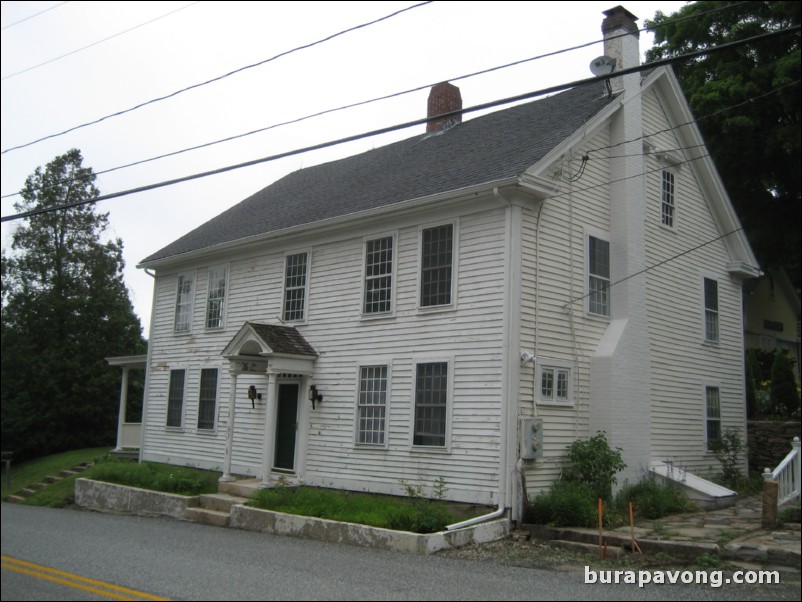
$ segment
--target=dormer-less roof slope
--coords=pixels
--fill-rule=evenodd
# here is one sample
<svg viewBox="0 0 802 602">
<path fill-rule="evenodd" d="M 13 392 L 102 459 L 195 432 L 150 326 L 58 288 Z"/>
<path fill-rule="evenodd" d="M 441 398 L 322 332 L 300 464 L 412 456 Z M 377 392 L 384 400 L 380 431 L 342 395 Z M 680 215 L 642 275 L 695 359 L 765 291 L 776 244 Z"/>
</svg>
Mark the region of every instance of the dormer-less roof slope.
<svg viewBox="0 0 802 602">
<path fill-rule="evenodd" d="M 420 135 L 344 159 L 300 170 L 284 177 L 143 260 L 141 266 L 243 239 L 329 219 L 387 207 L 402 202 L 519 176 L 611 102 L 601 84 L 595 82 L 547 98 L 475 118 L 444 132 L 433 135 Z"/>
</svg>

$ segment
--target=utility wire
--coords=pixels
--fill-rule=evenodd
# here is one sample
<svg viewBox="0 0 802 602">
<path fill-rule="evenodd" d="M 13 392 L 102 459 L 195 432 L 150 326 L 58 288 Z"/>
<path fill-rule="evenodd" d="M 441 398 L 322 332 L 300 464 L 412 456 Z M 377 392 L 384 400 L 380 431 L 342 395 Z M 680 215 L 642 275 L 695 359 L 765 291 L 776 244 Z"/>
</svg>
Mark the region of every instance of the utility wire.
<svg viewBox="0 0 802 602">
<path fill-rule="evenodd" d="M 726 50 L 788 33 L 799 32 L 801 27 L 797 25 L 781 30 L 762 34 L 713 48 L 696 51 L 677 57 L 673 57 L 622 70 L 609 74 L 575 81 L 485 103 L 431 117 L 423 118 L 293 150 L 216 169 L 109 194 L 71 204 L 37 209 L 0 218 L 1 223 L 77 206 L 129 195 L 206 177 L 283 158 L 404 129 L 424 124 L 430 121 L 470 113 L 530 99 L 536 97 L 635 73 L 650 70 L 682 60 Z"/>
<path fill-rule="evenodd" d="M 155 22 L 200 3 L 200 0 L 189 4 L 150 20 L 139 24 L 135 26 L 115 34 L 77 49 L 48 60 L 8 75 L 2 77 L 1 80 L 4 81 L 19 75 L 30 71 L 73 55 L 90 48 Z"/>
<path fill-rule="evenodd" d="M 326 110 L 307 116 L 214 141 L 165 154 L 107 170 L 106 172 L 121 169 L 156 160 L 248 136 L 281 126 L 295 123 L 315 117 L 419 91 L 431 87 L 433 83 L 380 97 Z M 482 75 L 507 68 L 573 51 L 604 42 L 605 38 L 524 59 L 503 65 L 490 68 L 470 74 L 437 81 L 457 81 L 471 77 Z M 24 145 L 7 149 L 0 154 L 35 144 L 46 139 L 59 136 L 79 128 L 95 124 L 117 115 L 132 111 L 140 107 L 169 98 L 174 95 L 170 95 L 165 97 L 154 99 L 125 111 L 119 112 L 70 129 L 60 133 L 47 136 Z M 673 19 L 671 23 L 676 23 L 693 18 L 697 18 L 712 13 L 733 9 L 747 2 L 714 8 L 699 14 Z M 631 34 L 627 32 L 606 38 L 610 40 L 614 40 Z M 639 33 L 652 29 L 648 26 L 638 30 Z M 664 27 L 668 23 L 661 23 L 654 28 Z M 416 5 L 407 9 L 415 8 L 420 5 Z"/>
<path fill-rule="evenodd" d="M 48 12 L 65 4 L 69 2 L 66 0 L 39 12 L 7 25 L 1 28 L 3 31 Z"/>
<path fill-rule="evenodd" d="M 61 136 L 73 131 L 99 123 L 108 119 L 128 113 L 148 105 L 177 96 L 185 92 L 211 84 L 247 70 L 260 66 L 296 52 L 310 48 L 351 32 L 379 23 L 411 10 L 430 4 L 432 0 L 429 0 L 397 11 L 377 19 L 349 28 L 307 44 L 297 47 L 256 63 L 244 66 L 209 80 L 183 88 L 166 95 L 146 101 L 134 106 L 80 125 L 75 126 L 56 134 L 52 134 L 27 143 L 8 148 L 0 152 L 1 155 L 30 146 L 46 140 Z"/>
</svg>

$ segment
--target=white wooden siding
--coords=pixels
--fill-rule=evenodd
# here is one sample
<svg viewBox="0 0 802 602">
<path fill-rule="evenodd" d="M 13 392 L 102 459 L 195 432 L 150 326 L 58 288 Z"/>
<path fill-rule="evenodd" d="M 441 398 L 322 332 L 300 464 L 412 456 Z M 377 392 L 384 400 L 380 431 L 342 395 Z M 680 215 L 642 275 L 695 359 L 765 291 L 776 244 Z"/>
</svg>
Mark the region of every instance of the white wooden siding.
<svg viewBox="0 0 802 602">
<path fill-rule="evenodd" d="M 316 362 L 314 382 L 325 398 L 308 417 L 303 481 L 316 485 L 404 494 L 402 481 L 422 485 L 429 494 L 439 477 L 445 480 L 449 499 L 486 503 L 497 500 L 499 463 L 505 219 L 504 208 L 489 197 L 460 207 L 460 212 L 444 211 L 398 221 L 373 223 L 372 230 L 355 228 L 331 235 L 312 248 L 306 323 L 297 328 L 321 355 Z M 206 332 L 203 327 L 208 274 L 208 265 L 192 265 L 197 274 L 191 333 L 173 334 L 177 270 L 156 275 L 156 315 L 152 337 L 152 375 L 149 385 L 144 458 L 218 469 L 222 464 L 228 416 L 229 382 L 228 365 L 219 354 L 246 320 L 276 323 L 281 311 L 283 252 L 293 247 L 290 243 L 245 256 L 230 255 L 211 259 L 210 264 L 225 261 L 230 267 L 224 331 Z M 453 368 L 449 439 L 445 450 L 412 447 L 410 432 L 414 408 L 414 364 L 428 358 L 450 356 Z M 420 312 L 417 308 L 420 225 L 453 222 L 458 230 L 456 310 Z M 357 364 L 371 357 L 392 358 L 386 448 L 375 449 L 355 444 Z M 394 318 L 362 318 L 363 237 L 390 230 L 398 232 L 393 273 L 396 289 Z M 260 475 L 267 378 L 239 375 L 232 472 Z M 196 427 L 200 369 L 218 367 L 220 382 L 215 433 L 199 432 Z M 187 369 L 185 427 L 181 433 L 165 429 L 169 367 L 180 364 Z M 264 395 L 254 410 L 244 392 L 253 383 Z M 308 238 L 297 244 L 309 248 Z"/>
</svg>

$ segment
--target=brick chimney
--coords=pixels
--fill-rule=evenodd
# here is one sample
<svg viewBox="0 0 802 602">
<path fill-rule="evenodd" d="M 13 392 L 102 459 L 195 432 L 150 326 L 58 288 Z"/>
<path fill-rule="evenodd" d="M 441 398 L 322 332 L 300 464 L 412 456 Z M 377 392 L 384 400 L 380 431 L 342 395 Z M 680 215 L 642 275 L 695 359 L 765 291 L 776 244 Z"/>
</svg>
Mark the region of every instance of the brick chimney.
<svg viewBox="0 0 802 602">
<path fill-rule="evenodd" d="M 442 82 L 432 87 L 428 99 L 428 105 L 427 116 L 429 119 L 445 113 L 462 110 L 462 103 L 461 94 L 459 88 L 447 82 Z M 444 129 L 448 126 L 452 126 L 461 123 L 462 119 L 461 114 L 457 114 L 428 122 L 426 132 L 429 133 L 439 131 Z"/>
<path fill-rule="evenodd" d="M 620 5 L 602 12 L 605 16 L 602 25 L 602 31 L 604 39 L 604 54 L 615 59 L 615 71 L 635 67 L 640 64 L 639 46 L 639 32 L 636 22 L 638 18 Z M 623 78 L 619 77 L 610 80 L 614 92 L 619 92 L 624 88 Z M 640 76 L 636 74 L 631 80 L 638 82 Z"/>
</svg>

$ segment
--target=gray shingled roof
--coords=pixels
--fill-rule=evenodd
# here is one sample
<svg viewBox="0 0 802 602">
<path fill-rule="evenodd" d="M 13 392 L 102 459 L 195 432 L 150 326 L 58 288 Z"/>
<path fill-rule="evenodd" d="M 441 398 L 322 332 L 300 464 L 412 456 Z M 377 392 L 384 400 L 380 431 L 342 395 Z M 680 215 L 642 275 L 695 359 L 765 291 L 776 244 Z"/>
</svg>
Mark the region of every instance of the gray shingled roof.
<svg viewBox="0 0 802 602">
<path fill-rule="evenodd" d="M 294 327 L 264 324 L 252 322 L 246 323 L 258 334 L 274 353 L 303 356 L 312 356 L 317 357 L 317 353 L 314 349 Z"/>
<path fill-rule="evenodd" d="M 518 176 L 585 123 L 610 102 L 601 84 L 594 83 L 539 100 L 469 120 L 439 135 L 430 136 L 420 135 L 357 155 L 294 172 L 270 185 L 143 260 L 143 264 L 254 236 L 327 219 L 388 206 L 405 201 Z"/>
</svg>

